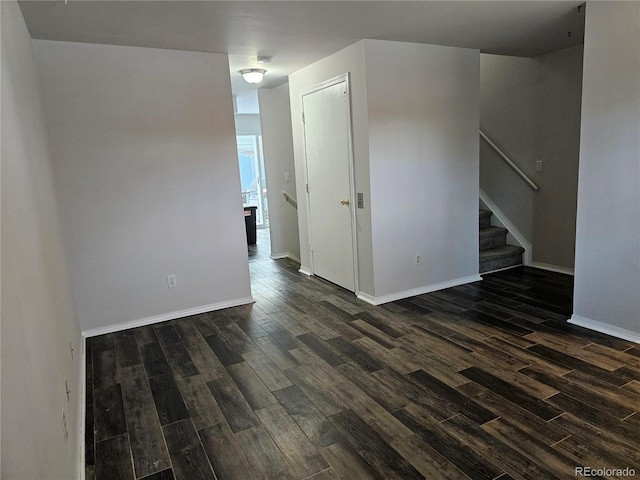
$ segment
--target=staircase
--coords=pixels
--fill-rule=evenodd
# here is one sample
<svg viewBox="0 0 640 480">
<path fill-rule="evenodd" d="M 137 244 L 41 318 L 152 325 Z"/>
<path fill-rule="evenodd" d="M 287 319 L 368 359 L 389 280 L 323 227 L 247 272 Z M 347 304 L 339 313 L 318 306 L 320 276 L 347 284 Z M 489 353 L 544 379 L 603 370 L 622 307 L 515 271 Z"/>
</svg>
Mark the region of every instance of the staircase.
<svg viewBox="0 0 640 480">
<path fill-rule="evenodd" d="M 479 273 L 484 273 L 509 268 L 523 264 L 522 255 L 525 248 L 506 244 L 507 229 L 491 225 L 492 212 L 488 210 L 479 209 L 479 237 L 480 241 L 479 264 Z"/>
</svg>

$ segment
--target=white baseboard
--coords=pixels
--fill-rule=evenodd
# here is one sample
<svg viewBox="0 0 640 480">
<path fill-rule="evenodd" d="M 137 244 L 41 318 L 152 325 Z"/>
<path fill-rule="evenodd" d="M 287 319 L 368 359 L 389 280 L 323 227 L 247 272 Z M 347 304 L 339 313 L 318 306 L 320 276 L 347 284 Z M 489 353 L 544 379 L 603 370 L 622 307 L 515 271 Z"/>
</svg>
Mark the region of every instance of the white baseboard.
<svg viewBox="0 0 640 480">
<path fill-rule="evenodd" d="M 381 303 L 376 303 L 377 301 L 375 297 L 363 292 L 359 291 L 360 292 L 356 292 L 356 297 L 361 300 L 362 300 L 367 303 L 373 305 L 378 305 Z"/>
<path fill-rule="evenodd" d="M 313 274 L 313 273 L 310 268 L 302 266 L 301 266 L 299 270 L 299 272 L 303 274 L 308 276 L 312 276 Z"/>
<path fill-rule="evenodd" d="M 573 314 L 571 318 L 567 322 L 618 338 L 630 341 L 636 343 L 640 343 L 640 333 L 624 329 L 608 324 L 600 322 Z"/>
<path fill-rule="evenodd" d="M 375 297 L 363 292 L 358 292 L 356 297 L 372 305 L 378 305 L 402 299 L 424 294 L 452 287 L 483 280 L 479 275 L 471 275 L 473 276 L 464 277 L 448 281 L 408 290 L 385 295 L 380 297 Z"/>
<path fill-rule="evenodd" d="M 569 268 L 541 262 L 532 261 L 527 265 L 530 267 L 536 268 L 548 271 L 569 275 L 574 276 L 574 269 Z"/>
<path fill-rule="evenodd" d="M 208 312 L 253 303 L 254 301 L 253 297 L 244 297 L 227 301 L 166 313 L 137 320 L 129 321 L 88 330 L 82 332 L 83 337 L 90 337 L 153 324 Z"/>
<path fill-rule="evenodd" d="M 479 189 L 479 194 L 480 198 L 491 211 L 498 222 L 509 231 L 509 233 L 518 244 L 525 249 L 523 257 L 524 265 L 529 265 L 532 261 L 532 245 L 520 231 L 516 227 L 501 210 L 482 189 Z"/>
<path fill-rule="evenodd" d="M 289 252 L 283 252 L 285 253 L 274 254 L 270 254 L 270 258 L 276 260 L 280 259 L 287 258 L 296 262 L 297 263 L 301 263 L 300 259 L 296 256 Z"/>
</svg>

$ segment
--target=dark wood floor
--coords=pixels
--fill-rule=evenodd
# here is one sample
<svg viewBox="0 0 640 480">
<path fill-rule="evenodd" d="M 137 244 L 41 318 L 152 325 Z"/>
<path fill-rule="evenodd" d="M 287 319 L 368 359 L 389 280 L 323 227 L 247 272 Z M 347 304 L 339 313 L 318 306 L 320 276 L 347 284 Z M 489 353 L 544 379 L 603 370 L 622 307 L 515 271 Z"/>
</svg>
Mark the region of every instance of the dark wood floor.
<svg viewBox="0 0 640 480">
<path fill-rule="evenodd" d="M 575 467 L 634 468 L 640 475 L 640 346 L 566 324 L 571 311 L 572 277 L 523 267 L 485 276 L 484 281 L 375 307 L 356 300 L 354 296 L 322 280 L 301 275 L 292 261 L 270 261 L 263 248 L 251 250 L 251 267 L 255 305 L 228 309 L 89 339 L 87 346 L 87 423 L 86 451 L 87 479 L 331 479 L 390 478 L 511 479 L 574 478 Z"/>
</svg>

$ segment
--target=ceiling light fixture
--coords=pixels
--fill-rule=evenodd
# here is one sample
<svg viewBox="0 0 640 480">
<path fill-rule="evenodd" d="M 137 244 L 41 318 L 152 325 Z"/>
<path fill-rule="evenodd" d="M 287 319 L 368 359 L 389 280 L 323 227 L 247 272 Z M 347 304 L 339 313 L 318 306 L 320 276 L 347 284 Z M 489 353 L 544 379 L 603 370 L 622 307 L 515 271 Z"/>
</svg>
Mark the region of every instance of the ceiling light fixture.
<svg viewBox="0 0 640 480">
<path fill-rule="evenodd" d="M 255 68 L 250 68 L 246 69 L 240 70 L 240 73 L 245 81 L 250 84 L 256 84 L 261 82 L 266 71 L 265 69 Z"/>
</svg>

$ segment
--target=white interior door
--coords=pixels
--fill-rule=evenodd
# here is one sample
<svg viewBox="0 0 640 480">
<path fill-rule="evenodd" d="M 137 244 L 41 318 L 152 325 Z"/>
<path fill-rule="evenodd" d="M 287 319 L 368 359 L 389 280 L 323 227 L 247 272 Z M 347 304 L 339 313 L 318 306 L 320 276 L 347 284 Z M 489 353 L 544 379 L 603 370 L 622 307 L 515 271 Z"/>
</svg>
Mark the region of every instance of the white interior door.
<svg viewBox="0 0 640 480">
<path fill-rule="evenodd" d="M 351 291 L 355 291 L 353 212 L 351 168 L 348 89 L 346 79 L 303 96 L 303 105 L 308 191 L 309 222 L 313 273 Z"/>
</svg>

